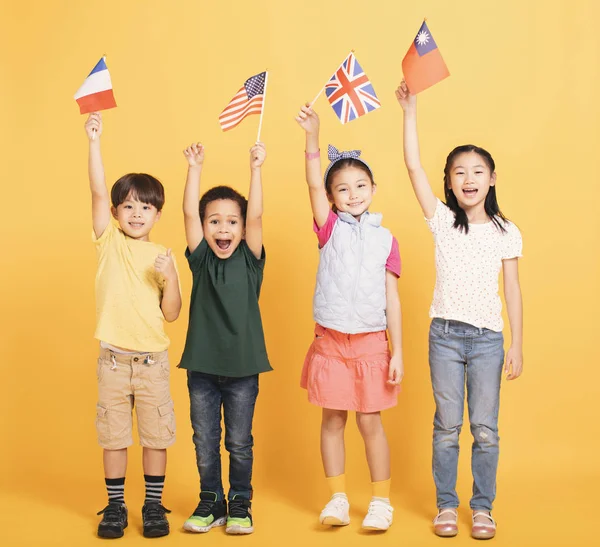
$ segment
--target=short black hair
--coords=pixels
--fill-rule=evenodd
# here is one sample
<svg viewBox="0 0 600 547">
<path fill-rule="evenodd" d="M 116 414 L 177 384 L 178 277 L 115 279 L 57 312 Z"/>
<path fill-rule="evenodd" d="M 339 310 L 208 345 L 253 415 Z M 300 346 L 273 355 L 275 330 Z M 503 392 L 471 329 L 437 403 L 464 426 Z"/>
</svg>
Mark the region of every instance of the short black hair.
<svg viewBox="0 0 600 547">
<path fill-rule="evenodd" d="M 231 200 L 235 202 L 239 205 L 244 224 L 245 225 L 248 202 L 246 198 L 238 192 L 232 188 L 227 186 L 217 186 L 204 193 L 199 202 L 199 211 L 201 222 L 204 221 L 207 205 L 212 202 L 219 200 Z"/>
<path fill-rule="evenodd" d="M 136 199 L 143 203 L 151 204 L 160 212 L 165 202 L 165 197 L 164 188 L 161 182 L 151 175 L 144 173 L 128 173 L 117 180 L 111 190 L 111 199 L 112 203 L 115 208 L 124 202 L 130 194 L 132 198 Z"/>
</svg>

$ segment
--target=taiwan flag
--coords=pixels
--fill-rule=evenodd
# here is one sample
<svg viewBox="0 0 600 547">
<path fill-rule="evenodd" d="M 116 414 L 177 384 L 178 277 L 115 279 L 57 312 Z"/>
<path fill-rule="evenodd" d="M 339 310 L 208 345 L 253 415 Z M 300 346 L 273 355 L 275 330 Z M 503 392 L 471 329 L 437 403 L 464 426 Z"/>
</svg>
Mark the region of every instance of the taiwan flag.
<svg viewBox="0 0 600 547">
<path fill-rule="evenodd" d="M 424 21 L 417 34 L 402 63 L 403 75 L 410 93 L 414 95 L 432 86 L 450 75 L 439 50 L 431 34 L 425 21 Z"/>
<path fill-rule="evenodd" d="M 116 107 L 116 103 L 113 92 L 111 78 L 104 58 L 103 56 L 90 73 L 74 97 L 80 108 L 80 113 L 84 114 Z"/>
</svg>

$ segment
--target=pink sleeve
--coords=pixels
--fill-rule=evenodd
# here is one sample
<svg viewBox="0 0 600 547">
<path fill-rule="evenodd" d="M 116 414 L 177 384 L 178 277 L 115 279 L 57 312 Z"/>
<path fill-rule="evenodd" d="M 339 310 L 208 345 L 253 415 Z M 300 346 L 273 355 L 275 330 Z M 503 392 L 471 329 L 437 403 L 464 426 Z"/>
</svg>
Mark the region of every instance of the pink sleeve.
<svg viewBox="0 0 600 547">
<path fill-rule="evenodd" d="M 328 217 L 324 225 L 320 229 L 315 221 L 313 221 L 313 230 L 317 235 L 319 243 L 319 248 L 322 248 L 328 241 L 331 235 L 336 222 L 338 218 L 337 214 L 330 210 Z"/>
<path fill-rule="evenodd" d="M 399 251 L 399 247 L 397 239 L 393 236 L 392 246 L 388 258 L 386 262 L 386 270 L 388 270 L 394 274 L 398 277 L 400 277 L 401 269 L 401 260 Z"/>
</svg>

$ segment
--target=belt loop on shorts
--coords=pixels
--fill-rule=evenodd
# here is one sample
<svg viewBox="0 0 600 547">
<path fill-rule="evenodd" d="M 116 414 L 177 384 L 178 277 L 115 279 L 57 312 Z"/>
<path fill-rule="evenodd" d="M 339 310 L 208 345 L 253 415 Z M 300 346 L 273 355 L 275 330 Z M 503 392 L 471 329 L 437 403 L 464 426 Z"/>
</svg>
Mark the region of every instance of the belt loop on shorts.
<svg viewBox="0 0 600 547">
<path fill-rule="evenodd" d="M 482 335 L 483 333 L 483 328 L 479 327 L 478 330 L 479 330 L 479 334 Z"/>
<path fill-rule="evenodd" d="M 112 369 L 110 370 L 116 370 L 117 368 L 116 358 L 113 352 L 111 350 L 110 353 L 110 357 L 112 364 L 110 368 Z"/>
<path fill-rule="evenodd" d="M 450 322 L 449 320 L 445 320 L 444 331 L 445 334 L 448 334 L 449 332 L 449 326 Z"/>
</svg>

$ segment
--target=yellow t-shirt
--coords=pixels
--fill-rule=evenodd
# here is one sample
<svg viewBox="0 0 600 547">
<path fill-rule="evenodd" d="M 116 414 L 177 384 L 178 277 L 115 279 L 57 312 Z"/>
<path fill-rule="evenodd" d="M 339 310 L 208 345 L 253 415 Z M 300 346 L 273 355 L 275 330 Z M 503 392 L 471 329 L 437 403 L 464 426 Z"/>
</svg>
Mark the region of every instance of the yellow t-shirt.
<svg viewBox="0 0 600 547">
<path fill-rule="evenodd" d="M 110 221 L 103 234 L 97 239 L 93 233 L 93 240 L 96 247 L 98 264 L 95 283 L 96 301 L 96 325 L 95 338 L 115 346 L 142 352 L 157 352 L 166 350 L 170 342 L 164 330 L 164 317 L 160 306 L 165 282 L 164 277 L 155 270 L 154 263 L 158 255 L 167 253 L 164 246 L 152 242 L 138 241 L 127 236 Z"/>
</svg>

